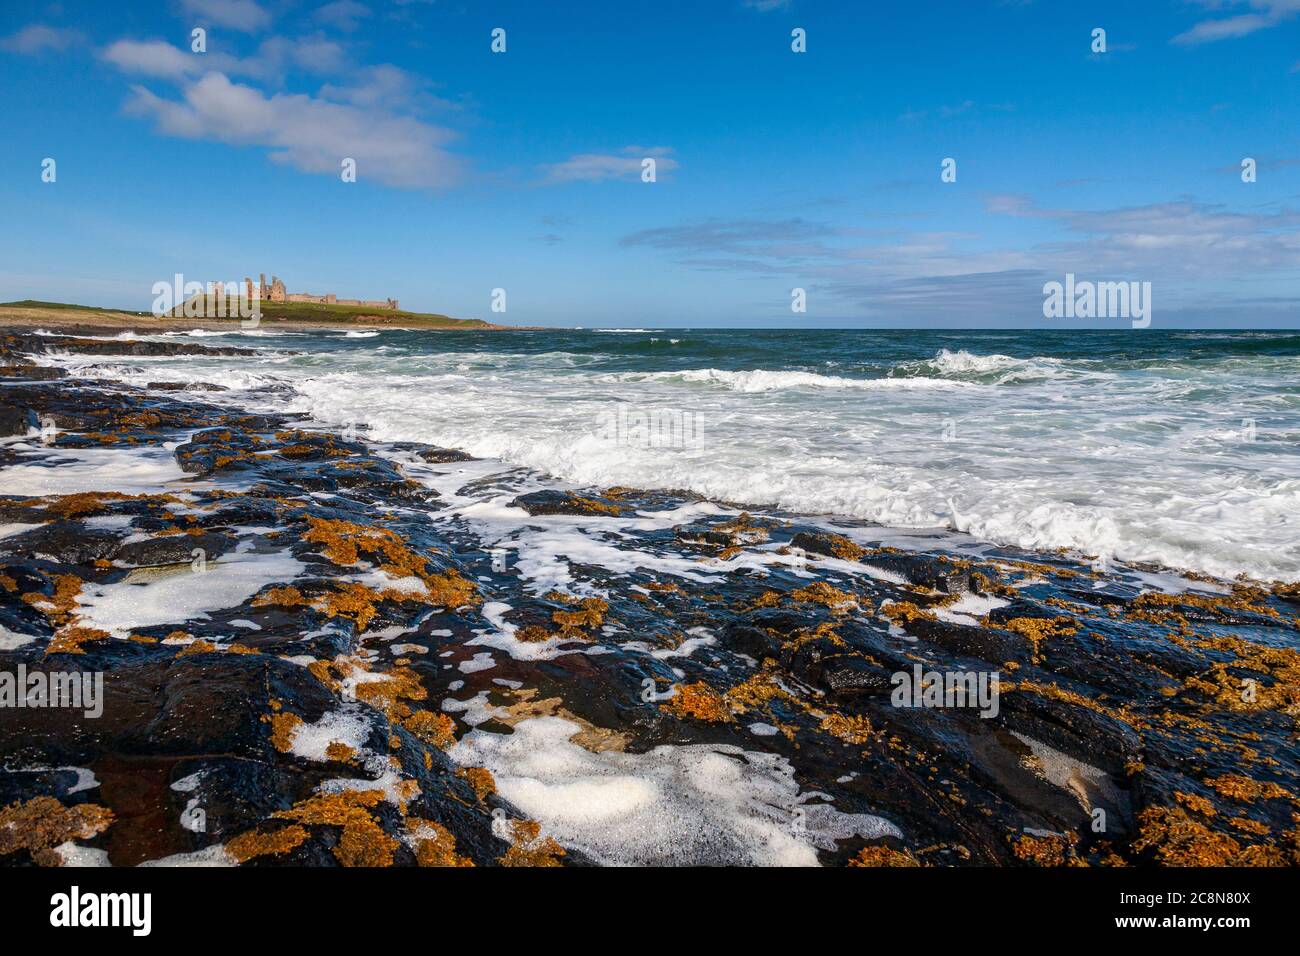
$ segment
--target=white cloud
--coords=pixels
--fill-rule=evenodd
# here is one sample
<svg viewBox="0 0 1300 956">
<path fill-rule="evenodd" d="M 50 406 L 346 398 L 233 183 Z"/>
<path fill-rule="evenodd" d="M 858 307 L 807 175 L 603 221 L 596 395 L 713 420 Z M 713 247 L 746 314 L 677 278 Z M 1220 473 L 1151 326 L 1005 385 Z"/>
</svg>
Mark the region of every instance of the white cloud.
<svg viewBox="0 0 1300 956">
<path fill-rule="evenodd" d="M 271 75 L 276 75 L 287 67 L 294 67 L 316 74 L 326 74 L 338 72 L 346 67 L 348 58 L 342 46 L 321 36 L 290 38 L 277 37 L 269 39 L 260 44 L 257 54 L 249 59 L 266 61 L 271 67 Z M 257 75 L 250 71 L 250 75 Z"/>
<path fill-rule="evenodd" d="M 597 154 L 593 153 L 577 154 L 560 163 L 544 165 L 541 168 L 548 182 L 555 183 L 583 181 L 626 180 L 639 180 L 642 172 L 642 163 L 645 158 L 655 158 L 657 174 L 677 169 L 679 165 L 670 155 L 672 149 L 665 147 L 653 147 L 627 146 L 617 154 Z"/>
<path fill-rule="evenodd" d="M 200 25 L 220 26 L 251 33 L 265 28 L 270 25 L 271 17 L 267 11 L 253 0 L 182 0 L 182 8 L 188 14 L 204 19 L 206 23 Z"/>
<path fill-rule="evenodd" d="M 159 40 L 146 41 L 118 40 L 100 52 L 103 59 L 125 72 L 176 80 L 197 77 L 209 72 L 214 72 L 280 81 L 287 69 L 296 68 L 315 74 L 332 73 L 344 68 L 346 58 L 343 49 L 332 41 L 317 37 L 293 39 L 274 37 L 263 41 L 253 55 L 242 58 L 218 52 L 194 53 Z"/>
<path fill-rule="evenodd" d="M 84 41 L 84 35 L 73 29 L 56 28 L 41 24 L 32 24 L 12 35 L 0 40 L 0 49 L 25 55 L 34 55 L 50 50 L 57 51 L 62 50 L 73 44 Z"/>
<path fill-rule="evenodd" d="M 358 28 L 362 19 L 371 16 L 371 10 L 362 4 L 351 0 L 335 0 L 317 9 L 315 16 L 318 20 L 345 32 L 352 32 Z"/>
<path fill-rule="evenodd" d="M 1295 269 L 1300 259 L 1300 212 L 1281 207 L 1276 212 L 1235 212 L 1222 205 L 1181 200 L 1102 210 L 1043 209 L 1021 194 L 1002 194 L 986 198 L 986 209 L 997 214 L 1054 221 L 1064 230 L 1077 236 L 1035 247 L 1032 251 L 1040 263 L 1051 262 L 1058 269 L 1069 269 L 1077 264 L 1156 276 L 1177 276 L 1185 279 L 1208 276 L 1247 276 L 1270 270 Z"/>
<path fill-rule="evenodd" d="M 996 195 L 986 201 L 989 213 L 1042 220 L 1031 234 L 1055 231 L 1053 240 L 996 245 L 985 234 L 887 229 L 876 234 L 800 218 L 780 220 L 706 220 L 643 230 L 622 238 L 622 246 L 655 248 L 688 268 L 789 279 L 793 284 L 825 290 L 869 311 L 912 310 L 933 317 L 978 300 L 1016 308 L 1040 301 L 1043 280 L 1070 272 L 1091 278 L 1153 281 L 1167 303 L 1196 304 L 1209 283 L 1229 281 L 1251 290 L 1259 279 L 1295 276 L 1300 262 L 1300 211 L 1289 209 L 1234 211 L 1223 206 L 1185 200 L 1100 210 L 1044 209 L 1023 195 Z M 1005 233 L 998 225 L 990 233 Z"/>
<path fill-rule="evenodd" d="M 454 104 L 427 91 L 431 84 L 427 79 L 389 64 L 381 64 L 362 68 L 348 83 L 328 84 L 321 88 L 320 96 L 325 99 L 347 102 L 360 106 L 382 106 L 391 110 L 395 108 L 418 110 L 456 108 Z"/>
<path fill-rule="evenodd" d="M 210 73 L 184 88 L 182 101 L 163 99 L 141 86 L 134 86 L 126 107 L 130 114 L 152 118 L 159 132 L 178 137 L 270 148 L 269 159 L 307 172 L 338 176 L 343 158 L 355 158 L 359 180 L 372 179 L 386 185 L 403 188 L 432 188 L 450 186 L 461 178 L 463 162 L 444 148 L 456 135 L 449 130 L 408 117 L 326 101 L 301 94 L 278 94 L 268 97 L 252 87 L 235 83 L 221 73 Z"/>
<path fill-rule="evenodd" d="M 205 64 L 215 64 L 222 56 L 218 54 L 212 54 L 213 60 L 204 60 L 201 55 L 184 51 L 163 41 L 146 41 L 120 40 L 111 44 L 101 52 L 102 58 L 125 72 L 175 79 L 200 73 L 206 68 Z"/>
<path fill-rule="evenodd" d="M 1202 5 L 1217 10 L 1228 6 L 1241 7 L 1247 4 L 1254 12 L 1245 12 L 1222 18 L 1205 20 L 1197 23 L 1188 30 L 1174 37 L 1172 42 L 1183 45 L 1195 45 L 1243 36 L 1275 26 L 1300 13 L 1300 0 L 1246 0 L 1245 4 L 1240 0 L 1202 0 Z"/>
</svg>

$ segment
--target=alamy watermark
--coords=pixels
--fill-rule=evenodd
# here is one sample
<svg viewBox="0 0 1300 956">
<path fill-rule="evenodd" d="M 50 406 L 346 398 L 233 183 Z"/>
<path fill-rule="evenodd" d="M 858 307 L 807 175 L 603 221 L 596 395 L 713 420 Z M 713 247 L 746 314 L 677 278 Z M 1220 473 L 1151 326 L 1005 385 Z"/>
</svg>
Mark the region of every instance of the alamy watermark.
<svg viewBox="0 0 1300 956">
<path fill-rule="evenodd" d="M 20 662 L 16 672 L 0 671 L 0 708 L 61 708 L 82 709 L 85 717 L 91 719 L 101 717 L 103 710 L 103 672 L 63 671 L 38 671 L 28 672 L 25 665 Z"/>
<path fill-rule="evenodd" d="M 701 414 L 672 409 L 642 409 L 626 404 L 619 404 L 615 407 L 601 411 L 597 416 L 595 436 L 600 440 L 617 446 L 651 448 L 683 448 L 703 442 L 703 420 Z"/>
<path fill-rule="evenodd" d="M 257 328 L 262 315 L 260 286 L 249 280 L 228 282 L 214 281 L 206 284 L 196 281 L 186 281 L 182 273 L 175 273 L 172 282 L 160 281 L 153 284 L 150 292 L 154 297 L 151 310 L 155 317 L 182 316 L 188 318 L 239 318 L 244 328 Z"/>
<path fill-rule="evenodd" d="M 67 893 L 55 893 L 50 899 L 51 910 L 49 920 L 51 926 L 56 928 L 99 927 L 129 928 L 136 937 L 148 936 L 151 931 L 152 895 L 147 892 L 114 893 L 104 892 L 81 892 L 78 885 L 73 885 Z"/>
<path fill-rule="evenodd" d="M 978 709 L 982 718 L 995 718 L 1000 710 L 999 698 L 1000 671 L 925 671 L 921 664 L 915 664 L 911 672 L 899 671 L 891 675 L 891 684 L 895 686 L 890 696 L 892 705 L 901 708 L 968 708 Z"/>
<path fill-rule="evenodd" d="M 1074 273 L 1067 273 L 1064 282 L 1049 281 L 1043 285 L 1043 314 L 1045 318 L 1129 318 L 1133 328 L 1146 328 L 1151 325 L 1152 305 L 1152 282 L 1125 282 L 1076 280 Z"/>
</svg>

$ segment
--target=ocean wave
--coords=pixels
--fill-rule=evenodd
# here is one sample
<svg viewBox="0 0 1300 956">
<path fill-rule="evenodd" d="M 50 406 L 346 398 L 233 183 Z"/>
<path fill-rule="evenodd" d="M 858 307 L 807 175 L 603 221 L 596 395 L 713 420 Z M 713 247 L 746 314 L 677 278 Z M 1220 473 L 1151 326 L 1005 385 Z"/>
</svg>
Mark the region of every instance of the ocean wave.
<svg viewBox="0 0 1300 956">
<path fill-rule="evenodd" d="M 758 369 L 741 371 L 708 368 L 646 372 L 620 372 L 597 376 L 600 380 L 613 382 L 672 381 L 718 385 L 732 391 L 751 393 L 777 391 L 789 389 L 853 389 L 876 390 L 939 389 L 961 389 L 971 384 L 931 378 L 850 378 L 803 371 Z"/>
<path fill-rule="evenodd" d="M 891 377 L 908 378 L 936 377 L 949 380 L 998 385 L 1027 383 L 1055 378 L 1067 371 L 1083 371 L 1083 369 L 1071 369 L 1063 360 L 1044 356 L 1035 356 L 1031 358 L 1019 358 L 999 353 L 979 354 L 960 349 L 953 351 L 943 347 L 930 359 L 900 363 L 890 370 Z"/>
<path fill-rule="evenodd" d="M 148 337 L 139 334 L 132 330 L 126 330 L 113 335 L 77 334 L 77 338 L 89 341 L 137 341 Z M 62 331 L 52 331 L 44 329 L 35 329 L 34 334 L 45 337 L 64 337 L 69 333 Z"/>
<path fill-rule="evenodd" d="M 837 419 L 834 429 L 809 428 L 808 405 L 783 402 L 780 390 L 837 380 L 802 372 L 724 373 L 712 369 L 580 377 L 558 405 L 544 396 L 562 391 L 561 378 L 536 381 L 466 377 L 461 383 L 405 376 L 399 381 L 336 375 L 295 383 L 300 397 L 291 407 L 327 424 L 364 423 L 377 441 L 422 441 L 525 467 L 576 485 L 687 489 L 709 498 L 782 508 L 796 513 L 844 515 L 890 527 L 948 529 L 982 541 L 1036 550 L 1068 549 L 1128 561 L 1146 561 L 1228 577 L 1243 573 L 1264 579 L 1300 579 L 1300 552 L 1291 515 L 1300 512 L 1300 480 L 1279 481 L 1254 471 L 1242 455 L 1267 445 L 1226 445 L 1210 467 L 1189 449 L 1187 432 L 1158 417 L 1143 427 L 1102 427 L 1114 410 L 1098 407 L 1095 396 L 1058 414 L 1060 423 L 1044 425 L 1037 396 L 981 419 L 988 395 L 967 384 L 938 381 L 939 388 L 960 389 L 978 402 L 974 407 L 941 390 L 939 402 L 918 402 L 931 385 L 912 379 L 838 380 L 890 388 L 853 420 Z M 639 447 L 600 438 L 598 416 L 619 405 L 702 415 L 702 441 L 686 447 Z M 722 387 L 715 395 L 675 398 L 660 387 L 666 381 L 702 381 Z M 764 389 L 777 391 L 760 412 L 740 396 Z M 954 441 L 940 435 L 949 422 L 955 425 Z"/>
<path fill-rule="evenodd" d="M 422 441 L 527 468 L 577 486 L 686 489 L 712 500 L 735 501 L 798 513 L 842 515 L 896 528 L 944 529 L 990 543 L 1034 550 L 1064 549 L 1126 561 L 1151 562 L 1230 578 L 1243 573 L 1263 579 L 1300 579 L 1300 555 L 1287 517 L 1300 512 L 1300 482 L 1226 482 L 1219 473 L 1169 474 L 1159 489 L 1149 486 L 1161 453 L 1152 450 L 1134 481 L 1109 483 L 1100 461 L 1097 472 L 1073 466 L 1069 482 L 1036 466 L 994 468 L 999 455 L 961 446 L 977 467 L 968 471 L 936 434 L 882 434 L 880 449 L 864 443 L 839 454 L 822 453 L 815 434 L 785 419 L 756 421 L 730 408 L 726 419 L 705 418 L 702 444 L 686 448 L 645 448 L 611 443 L 598 437 L 595 413 L 572 413 L 563 421 L 536 400 L 532 408 L 471 385 L 463 403 L 439 402 L 445 414 L 430 416 L 420 413 L 433 399 L 412 400 L 410 383 L 398 388 L 346 389 L 335 383 L 301 384 L 299 410 L 332 426 L 355 420 L 366 424 L 369 436 L 382 441 Z M 1049 444 L 1034 451 L 1060 463 L 1061 449 Z"/>
<path fill-rule="evenodd" d="M 1292 438 L 1300 429 L 1295 373 L 1260 376 L 1237 356 L 1207 370 L 1145 367 L 1155 356 L 1058 359 L 944 349 L 900 366 L 894 357 L 874 359 L 846 348 L 834 359 L 811 355 L 797 368 L 716 369 L 722 357 L 679 359 L 660 344 L 660 357 L 575 354 L 567 338 L 547 343 L 554 351 L 509 351 L 506 340 L 493 339 L 491 349 L 438 352 L 397 335 L 384 336 L 401 354 L 377 358 L 374 343 L 350 343 L 335 331 L 290 353 L 197 360 L 192 356 L 123 361 L 42 356 L 40 361 L 132 383 L 210 381 L 232 389 L 205 398 L 259 410 L 303 412 L 328 427 L 354 423 L 377 441 L 421 441 L 526 468 L 573 485 L 687 489 L 714 499 L 856 518 L 894 527 L 948 529 L 985 542 L 1034 549 L 1067 548 L 1232 577 L 1300 579 L 1300 458 Z M 635 447 L 598 438 L 600 417 L 620 406 L 698 421 L 702 440 L 687 447 Z M 1018 387 L 994 389 L 1005 376 L 1021 376 Z M 666 368 L 684 360 L 697 368 Z"/>
<path fill-rule="evenodd" d="M 310 333 L 273 330 L 258 328 L 245 329 L 241 327 L 226 329 L 213 329 L 197 328 L 181 331 L 169 331 L 161 333 L 164 337 L 192 337 L 199 338 L 238 335 L 249 337 L 268 337 L 305 336 Z"/>
</svg>

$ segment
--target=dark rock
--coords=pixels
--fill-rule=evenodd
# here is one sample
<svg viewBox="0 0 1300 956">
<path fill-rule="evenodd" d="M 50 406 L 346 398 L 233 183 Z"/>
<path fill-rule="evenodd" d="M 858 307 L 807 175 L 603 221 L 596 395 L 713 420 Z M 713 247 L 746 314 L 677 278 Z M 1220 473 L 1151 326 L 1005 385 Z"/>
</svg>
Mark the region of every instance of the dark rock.
<svg viewBox="0 0 1300 956">
<path fill-rule="evenodd" d="M 829 638 L 823 638 L 803 642 L 792 648 L 788 646 L 783 649 L 782 662 L 788 671 L 798 679 L 810 685 L 816 686 L 822 684 L 826 660 L 838 658 L 842 653 L 843 648 Z"/>
<path fill-rule="evenodd" d="M 530 516 L 559 515 L 588 515 L 605 516 L 621 514 L 622 507 L 617 503 L 603 498 L 553 490 L 545 490 L 518 496 L 511 502 L 509 506 L 524 509 Z"/>
<path fill-rule="evenodd" d="M 477 460 L 471 455 L 457 449 L 427 448 L 417 452 L 418 456 L 428 463 L 446 463 Z"/>
<path fill-rule="evenodd" d="M 1023 598 L 1019 598 L 1004 605 L 990 610 L 986 616 L 989 622 L 993 624 L 1003 624 L 1016 618 L 1027 618 L 1035 620 L 1054 620 L 1067 616 L 1065 612 L 1056 608 L 1039 604 Z"/>
<path fill-rule="evenodd" d="M 847 697 L 862 694 L 876 695 L 887 694 L 892 690 L 891 672 L 864 658 L 851 655 L 835 655 L 822 660 L 819 685 L 836 696 Z"/>
<path fill-rule="evenodd" d="M 87 564 L 110 555 L 118 546 L 120 535 L 116 531 L 90 528 L 78 521 L 56 521 L 7 538 L 0 539 L 0 560 L 16 555 L 43 559 L 63 564 Z"/>
<path fill-rule="evenodd" d="M 27 435 L 29 429 L 39 429 L 40 425 L 38 417 L 34 411 L 5 404 L 0 404 L 0 437 L 17 436 Z"/>
<path fill-rule="evenodd" d="M 1008 661 L 1026 665 L 1032 658 L 1032 648 L 1026 640 L 1014 634 L 981 627 L 957 624 L 941 620 L 916 619 L 908 625 L 908 632 L 912 635 L 939 646 L 953 653 L 982 660 L 997 665 Z"/>
<path fill-rule="evenodd" d="M 207 533 L 198 535 L 185 534 L 160 536 L 121 545 L 112 552 L 112 560 L 128 567 L 149 567 L 191 563 L 195 550 L 201 551 L 204 560 L 213 560 L 228 551 L 233 545 L 233 541 L 225 535 Z"/>
<path fill-rule="evenodd" d="M 1125 767 L 1141 755 L 1142 739 L 1129 725 L 1096 709 L 1030 691 L 1017 691 L 1000 695 L 1000 713 L 997 719 L 1002 725 L 1040 741 L 1080 761 L 1096 766 L 1109 773 L 1122 776 L 1126 773 Z"/>
<path fill-rule="evenodd" d="M 0 380 L 11 381 L 48 381 L 67 377 L 67 372 L 62 368 L 19 363 L 20 364 L 0 365 Z"/>
<path fill-rule="evenodd" d="M 844 536 L 821 532 L 799 532 L 789 541 L 792 547 L 800 548 L 807 553 L 853 561 L 861 561 L 867 549 L 863 548 Z"/>
<path fill-rule="evenodd" d="M 150 390 L 157 391 L 177 391 L 206 392 L 229 391 L 227 387 L 211 383 L 195 382 L 191 383 L 171 382 L 148 382 L 145 387 Z"/>
<path fill-rule="evenodd" d="M 781 647 L 781 642 L 766 630 L 750 623 L 730 622 L 723 631 L 723 640 L 728 647 L 738 653 L 746 655 L 760 662 L 765 658 L 777 658 Z"/>
<path fill-rule="evenodd" d="M 698 522 L 688 525 L 678 526 L 673 529 L 675 536 L 681 541 L 693 544 L 702 544 L 720 548 L 730 548 L 758 544 L 768 540 L 770 533 L 766 525 L 755 521 L 746 512 L 735 517 L 715 522 Z"/>
<path fill-rule="evenodd" d="M 865 563 L 903 577 L 908 583 L 950 594 L 967 593 L 970 589 L 970 571 L 965 565 L 942 556 L 885 552 L 872 554 L 861 560 Z"/>
<path fill-rule="evenodd" d="M 57 351 L 67 351 L 82 354 L 117 356 L 142 356 L 213 355 L 233 356 L 254 354 L 255 350 L 230 346 L 210 346 L 180 341 L 173 342 L 142 341 L 118 339 L 95 339 L 76 336 L 43 336 L 19 334 L 14 336 L 16 350 L 25 353 L 39 353 Z"/>
</svg>

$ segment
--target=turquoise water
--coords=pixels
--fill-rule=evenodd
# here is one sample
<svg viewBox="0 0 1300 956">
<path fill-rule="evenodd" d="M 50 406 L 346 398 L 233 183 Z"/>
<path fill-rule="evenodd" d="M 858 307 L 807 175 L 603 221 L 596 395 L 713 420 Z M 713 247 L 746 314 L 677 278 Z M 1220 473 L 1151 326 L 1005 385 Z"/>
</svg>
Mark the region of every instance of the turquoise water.
<svg viewBox="0 0 1300 956">
<path fill-rule="evenodd" d="M 96 362 L 102 373 L 142 381 L 211 381 L 234 387 L 224 400 L 302 411 L 333 427 L 353 427 L 378 440 L 415 440 L 459 448 L 576 484 L 680 488 L 725 500 L 866 519 L 895 527 L 946 528 L 999 544 L 1045 549 L 1063 548 L 1226 575 L 1300 580 L 1300 333 L 1130 330 L 1112 332 L 970 331 L 773 331 L 653 329 L 625 331 L 413 332 L 279 334 L 269 325 L 260 336 L 225 335 L 222 340 L 261 347 L 257 357 Z"/>
</svg>

